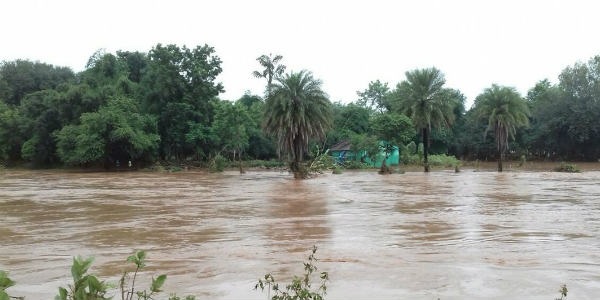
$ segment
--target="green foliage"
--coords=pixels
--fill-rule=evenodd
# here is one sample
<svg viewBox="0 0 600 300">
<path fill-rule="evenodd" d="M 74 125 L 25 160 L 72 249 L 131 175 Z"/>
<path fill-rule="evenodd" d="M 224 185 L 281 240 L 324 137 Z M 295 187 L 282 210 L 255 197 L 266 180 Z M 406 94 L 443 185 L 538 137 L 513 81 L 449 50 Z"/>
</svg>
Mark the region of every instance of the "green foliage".
<svg viewBox="0 0 600 300">
<path fill-rule="evenodd" d="M 329 170 L 334 168 L 334 161 L 333 157 L 329 153 L 329 149 L 325 150 L 324 152 L 317 146 L 313 154 L 313 160 L 309 163 L 308 168 L 309 175 L 312 174 L 323 174 L 324 170 Z"/>
<path fill-rule="evenodd" d="M 461 103 L 465 99 L 461 95 L 453 90 L 443 88 L 445 81 L 443 73 L 439 70 L 435 68 L 428 68 L 405 72 L 406 80 L 399 84 L 394 92 L 394 111 L 402 113 L 409 117 L 413 122 L 414 126 L 421 132 L 422 140 L 424 147 L 424 156 L 423 163 L 425 172 L 429 171 L 428 157 L 429 135 L 432 128 L 448 127 L 453 124 L 455 117 L 454 111 Z"/>
<path fill-rule="evenodd" d="M 26 60 L 17 60 L 8 62 L 4 60 L 0 65 L 0 99 L 2 99 L 8 104 L 18 106 L 26 95 L 31 93 L 48 89 L 55 89 L 60 85 L 69 82 L 75 78 L 72 70 L 66 67 L 56 67 L 52 65 L 38 62 L 33 62 Z"/>
<path fill-rule="evenodd" d="M 109 286 L 105 281 L 101 281 L 95 276 L 87 273 L 93 262 L 93 258 L 91 257 L 85 259 L 79 256 L 73 258 L 73 263 L 71 269 L 71 273 L 73 281 L 67 288 L 59 287 L 59 293 L 55 298 L 55 300 L 76 300 L 99 299 L 110 299 L 110 297 L 106 296 Z"/>
<path fill-rule="evenodd" d="M 274 160 L 251 160 L 245 161 L 246 165 L 251 168 L 260 168 L 267 169 L 280 168 L 285 167 L 285 163 L 281 162 L 283 161 L 276 160 L 272 159 Z"/>
<path fill-rule="evenodd" d="M 291 283 L 286 285 L 284 289 L 280 288 L 279 284 L 270 273 L 266 274 L 262 279 L 259 279 L 254 288 L 256 290 L 260 288 L 263 292 L 266 288 L 268 294 L 267 299 L 272 300 L 322 300 L 326 294 L 327 290 L 327 283 L 329 280 L 329 276 L 327 272 L 322 272 L 319 274 L 320 284 L 317 289 L 313 289 L 313 273 L 318 270 L 316 265 L 317 259 L 315 255 L 318 247 L 314 246 L 313 247 L 307 261 L 303 263 L 304 265 L 304 274 L 301 276 L 294 276 Z M 271 290 L 274 294 L 271 298 Z"/>
<path fill-rule="evenodd" d="M 371 165 L 368 164 L 363 162 L 357 161 L 347 161 L 342 164 L 343 168 L 348 169 L 368 169 L 372 168 Z"/>
<path fill-rule="evenodd" d="M 311 73 L 306 71 L 287 74 L 277 79 L 277 83 L 273 84 L 271 93 L 267 100 L 265 108 L 265 131 L 277 140 L 279 151 L 287 155 L 291 170 L 297 178 L 302 178 L 306 175 L 302 167 L 302 162 L 308 150 L 309 143 L 311 139 L 323 140 L 331 124 L 331 103 L 321 88 L 321 81 L 314 79 Z"/>
<path fill-rule="evenodd" d="M 162 291 L 161 289 L 165 282 L 167 277 L 166 275 L 160 275 L 156 278 L 152 277 L 152 281 L 149 290 L 135 290 L 135 286 L 137 275 L 146 265 L 146 252 L 141 250 L 128 257 L 126 261 L 135 264 L 135 270 L 132 279 L 128 272 L 125 272 L 122 276 L 119 284 L 121 293 L 122 299 L 127 300 L 132 300 L 135 294 L 138 300 L 141 299 L 145 300 L 152 299 L 154 295 Z"/>
<path fill-rule="evenodd" d="M 112 299 L 112 297 L 106 296 L 113 287 L 113 286 L 100 280 L 95 276 L 88 273 L 93 261 L 91 257 L 86 259 L 79 257 L 74 257 L 71 272 L 73 283 L 66 288 L 59 286 L 59 292 L 54 300 L 89 300 Z M 131 276 L 130 272 L 125 271 L 119 282 L 119 288 L 122 300 L 133 300 L 134 298 L 138 300 L 152 300 L 160 292 L 167 278 L 164 274 L 152 279 L 149 289 L 145 290 L 138 290 L 135 286 L 138 273 L 142 271 L 146 265 L 146 255 L 145 251 L 138 251 L 128 257 L 126 261 L 131 263 L 136 267 Z M 172 293 L 170 300 L 176 300 L 181 299 Z M 195 300 L 194 296 L 187 296 L 184 300 Z"/>
<path fill-rule="evenodd" d="M 136 103 L 132 99 L 124 98 L 115 98 L 110 100 L 107 105 L 102 107 L 96 113 L 86 113 L 81 116 L 81 125 L 72 125 L 66 126 L 56 134 L 59 155 L 64 162 L 71 165 L 82 164 L 93 164 L 104 163 L 105 167 L 109 167 L 106 163 L 119 161 L 124 162 L 131 160 L 151 160 L 157 148 L 160 138 L 157 134 L 156 121 L 152 116 L 139 113 Z"/>
<path fill-rule="evenodd" d="M 358 106 L 363 107 L 382 113 L 389 110 L 390 102 L 389 98 L 391 94 L 387 83 L 383 83 L 379 80 L 370 82 L 367 89 L 361 92 L 357 90 L 357 94 L 359 97 L 357 104 Z"/>
<path fill-rule="evenodd" d="M 575 173 L 580 173 L 581 171 L 576 165 L 563 162 L 559 165 L 559 166 L 554 169 L 554 171 L 558 172 Z"/>
<path fill-rule="evenodd" d="M 11 287 L 15 285 L 15 282 L 8 277 L 8 273 L 2 270 L 0 270 L 0 300 L 9 300 L 10 298 L 17 299 L 25 299 L 21 297 L 14 297 L 9 295 L 6 291 L 6 289 Z"/>
<path fill-rule="evenodd" d="M 264 78 L 267 80 L 267 84 L 265 92 L 266 98 L 270 97 L 272 86 L 272 82 L 274 78 L 277 78 L 282 75 L 286 68 L 286 66 L 279 63 L 284 58 L 280 55 L 274 55 L 270 54 L 268 55 L 262 55 L 256 59 L 259 63 L 264 69 L 261 71 L 253 71 L 253 76 L 257 78 Z"/>
<path fill-rule="evenodd" d="M 227 151 L 233 153 L 233 160 L 235 160 L 235 156 L 237 152 L 240 162 L 241 160 L 242 153 L 249 145 L 249 130 L 253 125 L 253 121 L 249 114 L 246 106 L 240 102 L 232 103 L 228 101 L 220 101 L 215 104 L 215 120 L 212 125 L 212 132 L 215 142 L 221 146 L 220 151 Z"/>
<path fill-rule="evenodd" d="M 206 45 L 191 49 L 184 46 L 170 45 L 164 46 L 158 43 L 148 54 L 149 61 L 144 71 L 140 84 L 141 107 L 143 112 L 153 115 L 158 119 L 158 132 L 160 136 L 159 154 L 162 159 L 173 159 L 182 160 L 188 156 L 195 154 L 199 147 L 203 153 L 211 153 L 210 144 L 189 144 L 186 140 L 186 135 L 190 130 L 190 124 L 200 124 L 205 127 L 209 127 L 214 114 L 211 103 L 223 89 L 222 84 L 216 82 L 216 78 L 222 71 L 220 58 L 215 55 L 215 49 Z"/>
<path fill-rule="evenodd" d="M 430 165 L 434 166 L 447 167 L 455 167 L 460 166 L 460 161 L 454 156 L 449 156 L 445 154 L 439 154 L 437 155 L 430 155 L 429 157 L 429 161 Z"/>
<path fill-rule="evenodd" d="M 498 171 L 502 172 L 502 161 L 505 153 L 508 148 L 509 139 L 514 139 L 517 128 L 529 125 L 529 110 L 526 103 L 514 88 L 502 87 L 495 84 L 488 88 L 480 95 L 475 99 L 474 110 L 481 116 L 488 119 L 488 125 L 484 133 L 484 137 L 489 130 L 494 132 L 498 154 Z"/>
<path fill-rule="evenodd" d="M 208 168 L 210 172 L 223 172 L 225 169 L 229 164 L 229 160 L 228 160 L 220 154 L 216 154 L 215 156 L 210 159 Z"/>
<path fill-rule="evenodd" d="M 17 160 L 19 156 L 22 140 L 20 132 L 20 115 L 17 109 L 0 101 L 0 161 L 4 161 Z"/>
</svg>

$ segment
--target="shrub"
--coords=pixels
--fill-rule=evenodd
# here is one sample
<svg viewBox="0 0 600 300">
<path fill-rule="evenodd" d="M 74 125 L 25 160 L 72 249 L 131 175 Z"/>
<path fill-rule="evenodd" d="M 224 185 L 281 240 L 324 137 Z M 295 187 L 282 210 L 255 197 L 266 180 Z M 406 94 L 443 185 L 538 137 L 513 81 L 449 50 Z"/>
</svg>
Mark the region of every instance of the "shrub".
<svg viewBox="0 0 600 300">
<path fill-rule="evenodd" d="M 227 166 L 228 166 L 229 162 L 226 158 L 219 154 L 216 154 L 209 162 L 209 171 L 212 172 L 223 172 Z"/>
<path fill-rule="evenodd" d="M 452 156 L 448 156 L 444 154 L 439 154 L 437 155 L 432 155 L 428 156 L 428 161 L 431 167 L 432 166 L 453 167 L 457 166 L 460 162 L 456 157 Z"/>
<path fill-rule="evenodd" d="M 110 299 L 114 297 L 107 297 L 108 291 L 114 286 L 103 281 L 100 281 L 97 277 L 87 273 L 93 262 L 93 257 L 85 259 L 79 256 L 73 258 L 73 264 L 71 268 L 71 272 L 73 280 L 73 284 L 67 287 L 69 288 L 59 287 L 59 293 L 54 300 L 84 300 L 93 299 L 97 300 Z M 146 265 L 146 253 L 143 251 L 137 251 L 136 253 L 128 257 L 126 261 L 135 264 L 135 269 L 132 276 L 126 270 L 119 281 L 119 287 L 122 300 L 129 300 L 138 299 L 147 300 L 154 299 L 155 294 L 159 293 L 167 278 L 165 274 L 154 277 L 148 290 L 136 290 L 135 286 L 137 275 Z M 171 294 L 168 300 L 181 300 L 175 294 Z M 184 300 L 194 300 L 195 296 L 187 296 Z M 3 300 L 0 293 L 0 299 Z"/>
<path fill-rule="evenodd" d="M 271 273 L 266 274 L 263 279 L 259 279 L 254 289 L 257 290 L 259 287 L 263 292 L 267 288 L 267 299 L 278 300 L 323 300 L 327 289 L 326 285 L 329 278 L 327 272 L 322 272 L 318 275 L 322 282 L 316 290 L 312 290 L 312 282 L 313 274 L 317 269 L 316 265 L 317 259 L 315 255 L 317 247 L 313 246 L 311 253 L 308 258 L 308 261 L 304 263 L 304 267 L 305 273 L 301 276 L 295 276 L 290 284 L 286 285 L 285 290 L 280 289 L 279 284 L 275 280 Z M 272 290 L 274 293 L 273 297 L 269 296 Z"/>
<path fill-rule="evenodd" d="M 554 171 L 558 172 L 575 173 L 580 173 L 581 171 L 576 165 L 572 164 L 564 163 L 564 161 L 561 165 L 555 168 Z"/>
<path fill-rule="evenodd" d="M 347 169 L 368 169 L 372 167 L 369 164 L 358 161 L 347 161 L 340 165 L 344 168 Z"/>
</svg>

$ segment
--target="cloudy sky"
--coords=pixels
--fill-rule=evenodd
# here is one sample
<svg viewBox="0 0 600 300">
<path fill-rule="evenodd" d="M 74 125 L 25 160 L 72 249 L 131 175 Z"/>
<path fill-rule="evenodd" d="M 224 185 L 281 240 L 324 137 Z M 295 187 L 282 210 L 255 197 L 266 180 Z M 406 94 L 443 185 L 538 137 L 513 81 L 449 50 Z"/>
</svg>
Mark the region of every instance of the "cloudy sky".
<svg viewBox="0 0 600 300">
<path fill-rule="evenodd" d="M 323 87 L 333 101 L 351 102 L 357 100 L 356 91 L 365 89 L 370 81 L 379 79 L 393 86 L 404 79 L 404 73 L 409 70 L 434 66 L 444 72 L 448 87 L 459 89 L 467 96 L 469 105 L 482 90 L 494 83 L 515 87 L 524 95 L 537 81 L 546 78 L 556 83 L 561 69 L 600 54 L 600 2 L 593 0 L 497 0 L 349 1 L 225 0 L 203 1 L 171 0 L 167 1 L 89 0 L 9 0 L 0 2 L 0 29 L 0 60 L 29 59 L 69 67 L 80 72 L 91 55 L 98 49 L 140 51 L 146 52 L 158 43 L 192 47 L 205 44 L 212 46 L 223 62 L 223 71 L 219 79 L 224 84 L 226 91 L 221 98 L 235 100 L 247 90 L 262 95 L 265 82 L 251 76 L 251 71 L 261 69 L 255 59 L 262 54 L 281 54 L 288 70 L 307 69 L 323 82 Z"/>
</svg>

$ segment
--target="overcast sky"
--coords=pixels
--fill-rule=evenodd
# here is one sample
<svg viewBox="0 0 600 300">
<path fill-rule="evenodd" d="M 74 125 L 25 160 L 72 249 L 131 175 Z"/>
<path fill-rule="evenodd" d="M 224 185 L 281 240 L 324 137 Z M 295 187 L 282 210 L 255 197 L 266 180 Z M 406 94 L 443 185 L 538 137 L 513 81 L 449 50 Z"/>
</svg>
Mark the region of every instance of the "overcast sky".
<svg viewBox="0 0 600 300">
<path fill-rule="evenodd" d="M 87 0 L 5 0 L 0 3 L 0 60 L 26 59 L 70 67 L 75 71 L 81 71 L 89 58 L 96 50 L 103 48 L 112 53 L 118 50 L 141 51 L 146 52 L 158 43 L 192 47 L 205 44 L 212 46 L 223 62 L 223 71 L 219 79 L 226 87 L 222 99 L 236 100 L 247 90 L 262 96 L 265 81 L 251 77 L 251 71 L 261 69 L 255 59 L 262 54 L 281 54 L 288 70 L 307 69 L 323 82 L 323 87 L 333 101 L 351 102 L 357 100 L 356 91 L 366 89 L 369 82 L 379 79 L 394 86 L 405 78 L 404 73 L 413 69 L 435 66 L 445 74 L 448 87 L 458 89 L 467 96 L 469 106 L 477 95 L 493 83 L 516 87 L 523 95 L 538 81 L 546 78 L 555 83 L 560 72 L 566 67 L 600 54 L 600 1 L 570 0 L 561 1 L 497 0 L 382 1 L 378 0 L 350 1 L 223 0 L 205 1 L 171 0 L 167 1 Z"/>
</svg>

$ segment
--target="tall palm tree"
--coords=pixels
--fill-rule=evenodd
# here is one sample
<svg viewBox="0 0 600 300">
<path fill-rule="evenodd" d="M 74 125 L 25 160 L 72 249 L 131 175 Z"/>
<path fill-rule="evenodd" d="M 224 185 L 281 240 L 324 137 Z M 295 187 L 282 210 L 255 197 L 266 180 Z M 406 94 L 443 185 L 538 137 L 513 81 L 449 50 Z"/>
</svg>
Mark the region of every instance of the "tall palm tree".
<svg viewBox="0 0 600 300">
<path fill-rule="evenodd" d="M 276 83 L 272 84 L 271 96 L 266 99 L 264 126 L 265 131 L 277 139 L 279 152 L 287 155 L 291 170 L 296 178 L 302 178 L 307 175 L 302 164 L 304 155 L 308 152 L 309 140 L 314 139 L 324 139 L 327 131 L 331 125 L 332 114 L 331 109 L 331 102 L 321 88 L 321 81 L 313 78 L 312 74 L 307 71 L 301 71 L 296 73 L 292 72 L 276 79 Z"/>
<path fill-rule="evenodd" d="M 429 172 L 428 156 L 429 146 L 429 137 L 432 127 L 450 126 L 454 120 L 454 114 L 453 110 L 457 104 L 457 100 L 449 90 L 442 88 L 445 83 L 444 73 L 433 67 L 431 68 L 421 69 L 405 72 L 406 80 L 400 83 L 397 88 L 397 92 L 398 110 L 411 118 L 415 126 L 421 133 L 424 150 L 424 171 Z"/>
<path fill-rule="evenodd" d="M 488 126 L 485 131 L 484 136 L 492 129 L 494 132 L 498 153 L 498 172 L 502 172 L 502 163 L 508 146 L 509 138 L 513 139 L 516 132 L 516 128 L 528 125 L 530 112 L 527 104 L 525 101 L 514 88 L 499 86 L 493 83 L 492 87 L 485 89 L 484 92 L 477 97 L 474 104 L 474 108 L 478 115 L 488 119 Z"/>
<path fill-rule="evenodd" d="M 263 78 L 267 79 L 266 95 L 267 99 L 270 95 L 271 87 L 273 79 L 278 77 L 282 75 L 285 70 L 286 66 L 278 63 L 283 57 L 280 55 L 276 55 L 273 58 L 272 54 L 267 55 L 262 55 L 256 59 L 264 69 L 261 71 L 253 71 L 253 75 L 257 78 Z"/>
</svg>

